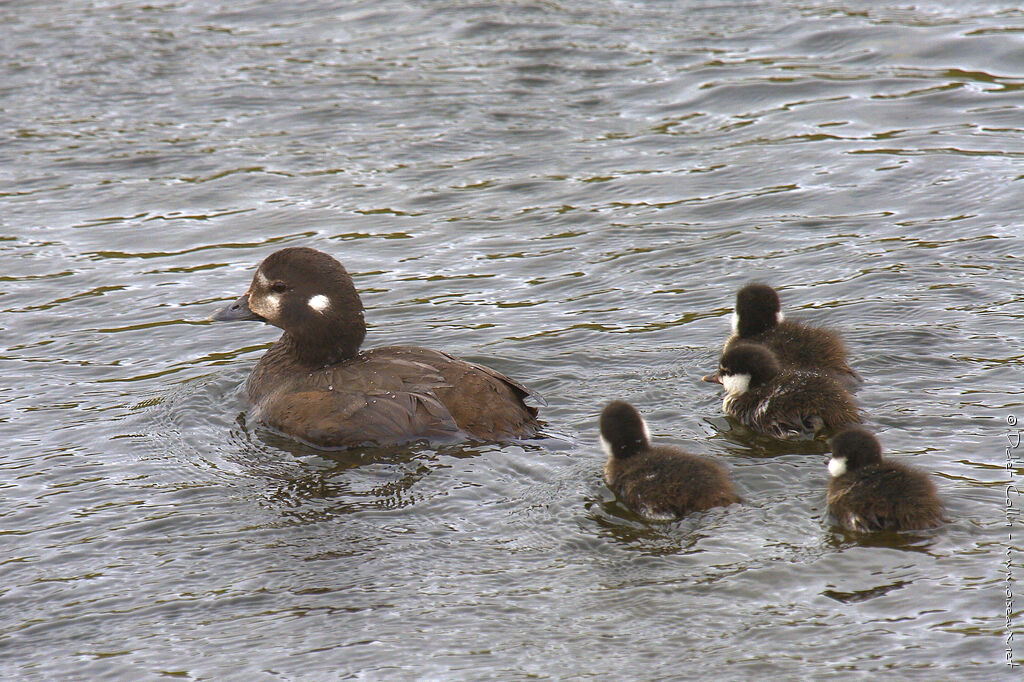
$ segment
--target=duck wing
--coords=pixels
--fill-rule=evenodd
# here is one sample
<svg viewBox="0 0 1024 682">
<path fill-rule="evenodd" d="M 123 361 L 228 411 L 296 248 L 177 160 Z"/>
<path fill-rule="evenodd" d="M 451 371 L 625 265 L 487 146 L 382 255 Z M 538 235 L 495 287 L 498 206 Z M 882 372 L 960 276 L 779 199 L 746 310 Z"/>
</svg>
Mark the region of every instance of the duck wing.
<svg viewBox="0 0 1024 682">
<path fill-rule="evenodd" d="M 423 393 L 404 391 L 384 391 L 312 390 L 281 395 L 273 402 L 273 408 L 262 421 L 285 433 L 321 447 L 347 447 L 363 445 L 393 445 L 420 439 L 435 440 L 449 440 L 459 437 L 460 429 L 446 408 L 433 396 Z"/>
<path fill-rule="evenodd" d="M 250 397 L 255 405 L 254 418 L 286 434 L 322 447 L 347 447 L 359 445 L 392 445 L 419 439 L 451 440 L 461 435 L 460 428 L 449 411 L 437 397 L 436 391 L 449 385 L 446 379 L 431 366 L 413 359 L 374 354 L 370 352 L 331 367 L 304 373 L 278 372 L 289 379 L 277 383 L 261 379 L 257 383 L 263 390 L 254 396 L 250 379 Z"/>
<path fill-rule="evenodd" d="M 444 352 L 415 347 L 388 347 L 373 350 L 374 354 L 383 355 L 426 366 L 442 378 L 442 384 L 435 387 L 433 393 L 449 412 L 462 430 L 471 438 L 488 441 L 497 441 L 533 437 L 538 433 L 537 409 L 526 404 L 523 399 L 531 396 L 542 402 L 536 394 L 520 383 L 488 367 L 463 360 Z"/>
</svg>

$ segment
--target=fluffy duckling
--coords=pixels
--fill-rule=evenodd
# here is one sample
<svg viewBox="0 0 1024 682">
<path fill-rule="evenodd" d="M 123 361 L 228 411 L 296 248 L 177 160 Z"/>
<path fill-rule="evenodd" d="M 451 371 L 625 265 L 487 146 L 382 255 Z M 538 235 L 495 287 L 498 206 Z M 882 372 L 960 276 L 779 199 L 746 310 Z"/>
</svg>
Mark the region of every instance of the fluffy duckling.
<svg viewBox="0 0 1024 682">
<path fill-rule="evenodd" d="M 926 473 L 910 466 L 882 458 L 880 444 L 875 436 L 860 427 L 849 427 L 836 434 L 830 441 L 832 452 L 828 467 L 831 477 L 828 485 L 827 500 L 829 512 L 843 528 L 858 531 L 893 530 L 922 530 L 936 527 L 943 522 L 943 507 L 932 481 Z"/>
<path fill-rule="evenodd" d="M 604 471 L 605 482 L 625 504 L 642 516 L 654 520 L 667 520 L 681 517 L 689 513 L 740 502 L 726 470 L 709 458 L 688 453 L 677 447 L 652 445 L 646 423 L 634 407 L 623 401 L 612 401 L 603 410 L 600 417 L 601 443 L 608 456 Z"/>
<path fill-rule="evenodd" d="M 785 319 L 777 292 L 770 286 L 760 283 L 751 283 L 741 288 L 737 294 L 735 307 L 732 319 L 732 334 L 726 342 L 724 350 L 728 350 L 734 343 L 744 341 L 761 343 L 772 351 L 782 366 L 800 370 L 816 371 L 829 374 L 838 380 L 847 388 L 855 388 L 861 381 L 860 376 L 848 365 L 846 348 L 838 334 L 830 330 Z"/>
<path fill-rule="evenodd" d="M 722 384 L 726 392 L 723 404 L 723 411 L 752 429 L 776 437 L 815 437 L 820 431 L 835 429 L 850 423 L 862 423 L 862 417 L 851 396 L 834 378 L 825 374 L 782 368 L 772 352 L 763 345 L 737 341 L 722 354 L 717 373 L 704 377 L 704 381 Z"/>
</svg>

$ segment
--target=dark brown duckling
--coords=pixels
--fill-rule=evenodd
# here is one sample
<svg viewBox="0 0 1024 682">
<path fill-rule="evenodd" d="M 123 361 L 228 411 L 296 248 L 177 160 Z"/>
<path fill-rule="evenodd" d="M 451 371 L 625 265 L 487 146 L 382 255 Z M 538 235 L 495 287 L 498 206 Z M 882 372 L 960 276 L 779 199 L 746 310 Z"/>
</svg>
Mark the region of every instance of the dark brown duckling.
<svg viewBox="0 0 1024 682">
<path fill-rule="evenodd" d="M 744 342 L 732 343 L 721 357 L 717 373 L 703 378 L 704 381 L 722 384 L 726 391 L 722 410 L 754 430 L 776 437 L 814 437 L 822 431 L 836 429 L 851 423 L 862 423 L 862 417 L 851 396 L 837 380 L 826 374 L 782 368 L 770 350 L 762 345 Z"/>
<path fill-rule="evenodd" d="M 932 481 L 926 473 L 913 467 L 882 458 L 880 444 L 875 436 L 862 428 L 850 427 L 835 435 L 830 442 L 832 453 L 827 466 L 831 475 L 828 486 L 827 500 L 829 512 L 843 528 L 858 531 L 895 530 L 922 530 L 938 527 L 943 521 L 943 506 Z"/>
<path fill-rule="evenodd" d="M 625 401 L 612 401 L 604 409 L 600 417 L 601 443 L 608 456 L 604 471 L 605 482 L 625 504 L 642 516 L 654 520 L 667 520 L 681 517 L 687 514 L 741 501 L 734 491 L 730 478 L 724 468 L 709 458 L 688 453 L 677 447 L 652 445 L 646 424 L 635 408 Z"/>
<path fill-rule="evenodd" d="M 732 334 L 726 342 L 723 350 L 728 350 L 734 343 L 742 341 L 761 343 L 770 349 L 783 367 L 829 374 L 838 380 L 848 389 L 855 389 L 862 379 L 848 364 L 846 347 L 839 335 L 834 331 L 785 319 L 777 292 L 770 286 L 760 283 L 751 283 L 741 288 L 736 297 L 736 304 L 732 318 Z"/>
<path fill-rule="evenodd" d="M 361 300 L 346 269 L 330 255 L 308 247 L 288 247 L 271 254 L 259 265 L 248 291 L 232 304 L 211 315 L 212 321 L 249 320 L 266 322 L 285 330 L 279 340 L 261 357 L 246 383 L 254 418 L 288 435 L 319 446 L 391 445 L 418 439 L 500 441 L 532 437 L 538 433 L 537 410 L 522 401 L 532 393 L 523 385 L 487 367 L 463 361 L 444 352 L 415 347 L 397 346 L 360 350 L 366 331 Z"/>
</svg>

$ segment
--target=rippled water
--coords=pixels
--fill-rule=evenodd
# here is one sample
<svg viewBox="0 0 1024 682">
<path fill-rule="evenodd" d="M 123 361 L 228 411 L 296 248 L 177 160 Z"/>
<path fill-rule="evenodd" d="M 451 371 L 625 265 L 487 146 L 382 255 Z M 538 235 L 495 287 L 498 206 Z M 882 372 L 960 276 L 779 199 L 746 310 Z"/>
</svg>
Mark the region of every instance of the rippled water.
<svg viewBox="0 0 1024 682">
<path fill-rule="evenodd" d="M 1015 679 L 1024 657 L 1020 498 L 1007 484 L 1024 474 L 1007 419 L 1023 418 L 1021 358 L 1024 146 L 1024 14 L 1014 3 L 692 2 L 159 2 L 0 3 L 0 255 L 0 535 L 0 672 L 4 678 L 528 678 L 824 677 L 887 674 L 906 679 Z M 243 292 L 258 260 L 282 245 L 311 245 L 336 255 L 353 273 L 368 310 L 370 344 L 412 343 L 438 347 L 507 372 L 546 396 L 547 440 L 517 444 L 321 453 L 265 432 L 246 421 L 242 382 L 276 330 L 202 321 L 218 305 Z M 842 330 L 866 382 L 858 396 L 887 450 L 935 474 L 953 521 L 939 532 L 901 538 L 844 535 L 823 521 L 826 470 L 817 445 L 784 446 L 729 427 L 717 393 L 698 379 L 714 366 L 737 287 L 754 278 L 778 285 L 789 315 Z M 618 505 L 601 481 L 595 415 L 613 397 L 639 406 L 658 439 L 716 456 L 728 466 L 747 503 L 670 523 L 645 523 Z"/>
</svg>

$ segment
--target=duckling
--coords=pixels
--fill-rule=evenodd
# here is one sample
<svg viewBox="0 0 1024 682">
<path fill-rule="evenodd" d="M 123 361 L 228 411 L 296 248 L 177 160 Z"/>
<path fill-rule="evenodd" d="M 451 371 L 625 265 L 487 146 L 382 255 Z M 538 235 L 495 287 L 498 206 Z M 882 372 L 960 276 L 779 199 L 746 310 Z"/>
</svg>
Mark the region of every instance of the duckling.
<svg viewBox="0 0 1024 682">
<path fill-rule="evenodd" d="M 703 377 L 704 381 L 722 384 L 726 392 L 723 402 L 723 411 L 754 430 L 776 437 L 815 437 L 825 429 L 835 429 L 850 423 L 862 423 L 862 417 L 851 396 L 834 378 L 825 374 L 781 368 L 773 353 L 763 345 L 746 342 L 737 342 L 730 345 L 721 357 L 717 373 Z"/>
<path fill-rule="evenodd" d="M 919 469 L 882 458 L 880 443 L 874 435 L 862 428 L 848 427 L 835 435 L 830 442 L 832 453 L 827 465 L 831 476 L 828 486 L 827 499 L 829 512 L 843 528 L 858 531 L 893 530 L 923 530 L 939 526 L 943 520 L 943 505 L 929 476 Z"/>
<path fill-rule="evenodd" d="M 688 453 L 675 446 L 652 446 L 647 425 L 637 410 L 627 402 L 616 400 L 605 406 L 600 417 L 600 440 L 608 457 L 604 470 L 604 479 L 611 490 L 628 506 L 642 516 L 654 520 L 667 520 L 681 517 L 689 513 L 742 501 L 735 492 L 728 474 L 724 468 L 709 458 Z"/>
<path fill-rule="evenodd" d="M 853 389 L 861 382 L 861 378 L 848 364 L 846 347 L 838 334 L 830 330 L 785 319 L 777 292 L 770 286 L 760 283 L 751 283 L 741 288 L 737 294 L 735 308 L 732 317 L 732 334 L 726 342 L 723 350 L 727 350 L 735 343 L 742 341 L 761 343 L 772 351 L 782 366 L 800 370 L 816 371 L 829 374 L 838 380 L 848 389 Z"/>
<path fill-rule="evenodd" d="M 537 409 L 523 402 L 532 392 L 520 383 L 496 371 L 437 350 L 408 346 L 392 346 L 361 350 L 366 331 L 361 300 L 345 267 L 330 255 L 312 248 L 290 247 L 276 251 L 261 262 L 247 292 L 209 318 L 216 321 L 259 320 L 283 329 L 282 336 L 260 359 L 247 380 L 247 393 L 253 408 L 253 418 L 288 435 L 320 447 L 338 448 L 360 445 L 393 445 L 417 439 L 499 441 L 532 437 L 538 434 Z"/>
</svg>

